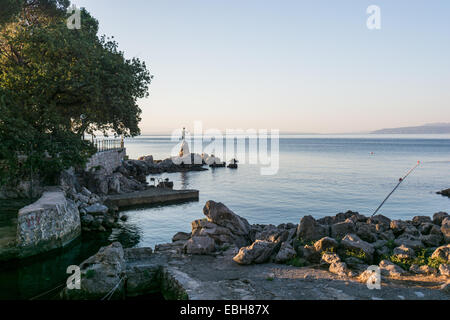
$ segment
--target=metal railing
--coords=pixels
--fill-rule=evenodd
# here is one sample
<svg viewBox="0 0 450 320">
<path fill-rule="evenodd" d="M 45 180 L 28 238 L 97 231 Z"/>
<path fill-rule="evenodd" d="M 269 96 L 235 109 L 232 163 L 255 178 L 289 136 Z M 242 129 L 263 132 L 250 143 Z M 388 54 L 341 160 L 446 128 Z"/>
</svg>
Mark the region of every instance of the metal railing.
<svg viewBox="0 0 450 320">
<path fill-rule="evenodd" d="M 97 152 L 101 152 L 113 150 L 119 150 L 124 149 L 124 143 L 123 139 L 97 139 L 93 140 L 93 145 L 97 148 Z"/>
</svg>

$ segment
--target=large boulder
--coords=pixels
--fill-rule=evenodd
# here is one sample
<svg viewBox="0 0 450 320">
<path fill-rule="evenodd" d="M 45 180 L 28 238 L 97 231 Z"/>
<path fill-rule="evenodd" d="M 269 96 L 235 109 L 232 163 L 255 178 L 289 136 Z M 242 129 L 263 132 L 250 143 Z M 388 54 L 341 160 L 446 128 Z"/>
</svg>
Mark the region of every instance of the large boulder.
<svg viewBox="0 0 450 320">
<path fill-rule="evenodd" d="M 442 222 L 441 231 L 443 235 L 444 239 L 445 242 L 448 243 L 450 242 L 450 217 L 446 217 Z"/>
<path fill-rule="evenodd" d="M 72 200 L 66 198 L 64 193 L 60 188 L 54 187 L 49 187 L 37 201 L 19 210 L 17 218 L 17 225 L 16 244 L 19 250 L 20 259 L 42 253 L 66 246 L 81 234 L 81 225 L 80 214 L 76 205 Z"/>
<path fill-rule="evenodd" d="M 297 238 L 301 239 L 304 241 L 315 241 L 327 236 L 328 236 L 328 228 L 324 226 L 319 224 L 312 216 L 304 216 L 301 220 L 297 230 Z"/>
<path fill-rule="evenodd" d="M 116 242 L 109 246 L 101 248 L 98 253 L 92 256 L 80 264 L 81 278 L 81 289 L 69 290 L 67 287 L 63 292 L 63 298 L 67 299 L 86 300 L 99 300 L 110 294 L 112 299 L 118 299 L 123 297 L 125 281 L 124 277 L 125 267 L 124 251 L 120 243 Z"/>
<path fill-rule="evenodd" d="M 400 259 L 410 259 L 415 257 L 415 252 L 414 250 L 410 248 L 405 246 L 406 245 L 402 245 L 399 247 L 394 248 L 393 252 L 394 256 L 395 256 Z"/>
<path fill-rule="evenodd" d="M 447 217 L 448 217 L 448 213 L 444 212 L 438 212 L 433 215 L 433 223 L 440 226 L 441 225 L 443 220 Z"/>
<path fill-rule="evenodd" d="M 285 243 L 282 243 L 281 247 L 275 258 L 275 262 L 279 263 L 283 263 L 288 261 L 294 258 L 297 254 L 295 250 L 293 248 L 288 242 L 283 242 Z"/>
<path fill-rule="evenodd" d="M 249 265 L 253 263 L 258 264 L 262 263 L 267 262 L 274 253 L 279 245 L 273 242 L 262 240 L 257 240 L 250 246 L 241 248 L 239 252 L 233 259 L 236 263 L 243 265 Z"/>
<path fill-rule="evenodd" d="M 331 227 L 331 236 L 332 238 L 341 239 L 347 235 L 355 232 L 355 225 L 356 224 L 351 221 L 346 221 L 335 224 L 334 223 Z"/>
<path fill-rule="evenodd" d="M 335 252 L 338 247 L 338 242 L 334 239 L 329 237 L 325 237 L 321 239 L 314 244 L 314 248 L 319 252 L 325 252 L 329 251 L 331 252 Z"/>
<path fill-rule="evenodd" d="M 373 256 L 375 251 L 375 249 L 373 245 L 359 238 L 357 235 L 353 234 L 349 234 L 344 237 L 341 242 L 341 245 L 343 249 L 348 250 L 354 252 L 363 252 L 365 256 L 365 261 L 370 262 L 373 260 Z"/>
<path fill-rule="evenodd" d="M 333 263 L 341 262 L 341 260 L 339 256 L 337 254 L 333 253 L 324 253 L 321 258 L 320 264 L 322 265 L 327 264 L 325 265 L 330 265 Z"/>
<path fill-rule="evenodd" d="M 412 224 L 417 227 L 423 223 L 431 223 L 432 221 L 430 217 L 426 216 L 415 216 L 412 220 Z"/>
<path fill-rule="evenodd" d="M 376 241 L 377 239 L 377 230 L 375 225 L 361 222 L 356 223 L 356 235 L 357 235 L 363 240 L 371 243 Z"/>
<path fill-rule="evenodd" d="M 207 236 L 194 236 L 186 242 L 184 246 L 184 252 L 188 254 L 204 255 L 209 254 L 215 251 L 215 243 L 213 239 Z"/>
<path fill-rule="evenodd" d="M 338 275 L 342 277 L 351 277 L 354 275 L 352 271 L 348 268 L 346 263 L 344 262 L 335 262 L 330 265 L 329 270 L 330 272 Z"/>
<path fill-rule="evenodd" d="M 234 234 L 239 236 L 248 237 L 251 227 L 247 220 L 239 216 L 234 213 L 222 203 L 218 203 L 213 201 L 208 201 L 204 207 L 203 212 L 206 217 L 207 217 L 208 221 L 217 225 L 228 229 Z"/>
<path fill-rule="evenodd" d="M 430 258 L 443 260 L 449 262 L 450 262 L 450 244 L 446 244 L 448 245 L 442 246 L 440 247 L 435 250 Z"/>
<path fill-rule="evenodd" d="M 96 204 L 95 204 L 85 208 L 86 213 L 94 216 L 97 215 L 104 215 L 109 212 L 107 211 L 109 210 L 107 206 L 98 203 Z"/>
<path fill-rule="evenodd" d="M 393 277 L 398 277 L 403 275 L 407 272 L 406 271 L 402 269 L 402 268 L 387 260 L 382 260 L 379 265 L 382 275 Z"/>
<path fill-rule="evenodd" d="M 239 247 L 245 246 L 249 244 L 248 237 L 237 235 L 232 233 L 230 229 L 220 226 L 205 219 L 201 220 L 196 220 L 191 223 L 192 229 L 192 236 L 207 236 L 213 239 L 217 245 L 229 244 L 233 244 Z"/>
<path fill-rule="evenodd" d="M 407 234 L 401 236 L 394 241 L 395 245 L 398 246 L 404 245 L 415 250 L 419 250 L 425 248 L 425 247 L 420 238 Z"/>
</svg>

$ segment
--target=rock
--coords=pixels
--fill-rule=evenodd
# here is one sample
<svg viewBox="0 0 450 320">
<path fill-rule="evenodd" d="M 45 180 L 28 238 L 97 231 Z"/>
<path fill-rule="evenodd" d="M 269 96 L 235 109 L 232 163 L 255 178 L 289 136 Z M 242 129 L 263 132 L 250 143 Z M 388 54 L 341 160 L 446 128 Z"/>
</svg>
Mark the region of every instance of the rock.
<svg viewBox="0 0 450 320">
<path fill-rule="evenodd" d="M 315 241 L 327 236 L 328 236 L 327 228 L 317 223 L 317 221 L 311 216 L 304 216 L 301 220 L 297 230 L 297 238 L 301 239 L 304 241 Z"/>
<path fill-rule="evenodd" d="M 279 263 L 283 263 L 288 261 L 292 259 L 296 256 L 297 253 L 296 252 L 290 244 L 286 242 L 285 242 L 283 243 L 282 243 L 281 247 L 278 253 L 275 258 L 275 262 Z"/>
<path fill-rule="evenodd" d="M 422 235 L 421 234 L 420 239 L 425 246 L 430 247 L 438 247 L 441 243 L 443 239 L 442 235 L 430 234 L 428 235 Z"/>
<path fill-rule="evenodd" d="M 401 237 L 397 238 L 394 242 L 396 246 L 399 246 L 404 245 L 415 250 L 419 250 L 424 248 L 425 247 L 420 238 L 409 235 L 402 235 Z"/>
<path fill-rule="evenodd" d="M 439 271 L 441 275 L 448 277 L 450 277 L 450 264 L 441 264 L 439 267 Z"/>
<path fill-rule="evenodd" d="M 435 225 L 432 223 L 421 223 L 423 224 L 419 225 L 418 229 L 420 233 L 420 234 L 425 235 L 429 235 L 431 230 Z M 439 230 L 440 232 L 440 227 Z"/>
<path fill-rule="evenodd" d="M 85 215 L 81 218 L 81 222 L 83 226 L 87 226 L 91 225 L 94 221 L 94 217 L 91 215 L 87 214 Z"/>
<path fill-rule="evenodd" d="M 444 241 L 447 243 L 449 243 L 450 241 L 450 218 L 448 217 L 446 217 L 442 222 L 441 231 L 444 237 Z"/>
<path fill-rule="evenodd" d="M 127 221 L 129 217 L 126 215 L 124 214 L 120 216 L 120 220 L 124 222 L 126 222 Z"/>
<path fill-rule="evenodd" d="M 72 290 L 64 289 L 63 296 L 66 299 L 89 300 L 99 300 L 106 296 L 109 292 L 114 292 L 112 298 L 117 299 L 123 297 L 125 281 L 124 276 L 125 268 L 124 251 L 120 243 L 116 242 L 109 246 L 101 248 L 98 253 L 84 261 L 80 266 L 81 272 L 81 290 Z"/>
<path fill-rule="evenodd" d="M 378 240 L 375 242 L 371 244 L 373 245 L 375 249 L 379 249 L 385 247 L 387 245 L 388 241 L 384 240 Z"/>
<path fill-rule="evenodd" d="M 410 272 L 417 274 L 429 275 L 432 274 L 436 273 L 436 269 L 433 268 L 427 265 L 423 265 L 421 266 L 414 264 L 410 266 Z"/>
<path fill-rule="evenodd" d="M 196 220 L 191 223 L 192 229 L 192 236 L 207 236 L 213 239 L 217 245 L 221 245 L 227 243 L 234 244 L 239 247 L 247 246 L 249 242 L 248 237 L 239 235 L 232 233 L 230 229 L 220 226 L 205 219 L 201 220 Z"/>
<path fill-rule="evenodd" d="M 374 247 L 370 243 L 366 242 L 361 239 L 356 235 L 352 234 L 348 235 L 347 234 L 341 242 L 341 245 L 344 249 L 352 251 L 361 251 L 365 254 L 366 258 L 365 260 L 369 262 L 373 261 L 373 255 L 375 251 Z"/>
<path fill-rule="evenodd" d="M 344 262 L 350 267 L 352 268 L 356 268 L 366 270 L 368 266 L 365 263 L 365 262 L 355 257 L 347 257 Z"/>
<path fill-rule="evenodd" d="M 392 220 L 387 217 L 382 215 L 376 215 L 376 216 L 369 218 L 367 221 L 368 224 L 378 225 L 378 228 L 383 230 L 379 230 L 381 231 L 385 231 L 389 229 L 390 227 L 391 221 Z"/>
<path fill-rule="evenodd" d="M 183 251 L 188 254 L 193 254 L 202 255 L 209 254 L 215 251 L 215 243 L 213 239 L 209 237 L 205 236 L 194 236 L 189 240 L 185 243 Z"/>
<path fill-rule="evenodd" d="M 432 221 L 430 217 L 426 216 L 415 216 L 412 220 L 412 224 L 417 227 L 418 226 L 424 223 L 431 223 Z"/>
<path fill-rule="evenodd" d="M 444 212 L 438 212 L 433 215 L 433 223 L 437 225 L 441 226 L 443 220 L 447 217 L 448 217 L 448 213 Z"/>
<path fill-rule="evenodd" d="M 340 276 L 349 277 L 353 276 L 353 272 L 347 267 L 346 263 L 342 262 L 335 262 L 330 265 L 329 270 L 332 273 L 336 274 Z"/>
<path fill-rule="evenodd" d="M 115 173 L 117 174 L 113 174 L 113 176 L 109 177 L 108 182 L 108 194 L 120 194 L 121 192 L 121 187 L 120 176 L 118 176 L 122 174 L 118 173 Z"/>
<path fill-rule="evenodd" d="M 208 201 L 205 206 L 203 210 L 204 215 L 207 217 L 208 221 L 228 229 L 234 234 L 239 236 L 248 237 L 251 227 L 247 220 L 235 214 L 222 203 L 217 203 L 213 201 Z"/>
<path fill-rule="evenodd" d="M 387 276 L 394 277 L 398 277 L 403 275 L 407 272 L 400 267 L 387 260 L 382 260 L 379 265 L 382 274 Z"/>
<path fill-rule="evenodd" d="M 191 233 L 179 232 L 175 234 L 172 239 L 172 242 L 176 242 L 177 241 L 182 240 L 186 241 L 190 239 L 192 234 Z"/>
<path fill-rule="evenodd" d="M 393 220 L 392 222 L 391 220 L 390 227 L 391 229 L 394 233 L 397 236 L 403 233 L 404 231 L 409 225 L 407 222 L 400 220 Z"/>
<path fill-rule="evenodd" d="M 19 256 L 21 258 L 32 256 L 55 249 L 64 247 L 81 235 L 81 223 L 79 211 L 74 202 L 70 199 L 66 199 L 64 191 L 57 187 L 49 187 L 37 201 L 19 210 L 17 218 L 16 246 L 20 249 Z"/>
<path fill-rule="evenodd" d="M 408 225 L 404 230 L 402 236 L 409 235 L 416 237 L 420 237 L 420 233 L 417 229 L 417 228 L 411 225 Z"/>
<path fill-rule="evenodd" d="M 95 215 L 106 215 L 104 214 L 108 213 L 108 207 L 104 205 L 98 203 L 96 204 L 95 204 L 85 208 L 85 211 L 88 213 L 86 214 Z"/>
<path fill-rule="evenodd" d="M 341 262 L 341 260 L 339 256 L 337 254 L 333 253 L 325 253 L 323 254 L 321 259 L 320 264 L 325 264 L 329 265 L 334 263 Z"/>
<path fill-rule="evenodd" d="M 368 224 L 359 222 L 355 225 L 357 230 L 356 235 L 357 235 L 363 240 L 371 243 L 376 241 L 377 239 L 376 233 L 377 231 L 375 226 L 371 224 Z"/>
<path fill-rule="evenodd" d="M 90 199 L 89 196 L 87 196 L 83 194 L 77 194 L 76 199 L 78 199 L 81 203 L 85 204 L 89 204 Z"/>
<path fill-rule="evenodd" d="M 148 164 L 153 164 L 154 161 L 153 156 L 149 155 L 151 156 L 145 156 L 138 158 L 139 161 L 143 161 L 147 163 Z"/>
<path fill-rule="evenodd" d="M 81 190 L 81 194 L 89 198 L 91 197 L 92 193 L 92 192 L 85 187 L 82 187 Z"/>
<path fill-rule="evenodd" d="M 341 239 L 348 234 L 354 233 L 355 231 L 355 225 L 353 222 L 347 221 L 346 222 L 342 222 L 335 224 L 334 223 L 331 227 L 331 236 L 332 238 Z"/>
<path fill-rule="evenodd" d="M 382 232 L 379 236 L 382 240 L 391 241 L 395 240 L 395 236 L 392 230 L 389 230 Z"/>
<path fill-rule="evenodd" d="M 311 263 L 319 263 L 321 259 L 321 253 L 317 251 L 316 250 L 314 246 L 304 245 L 306 246 L 300 247 L 297 250 L 298 256 L 302 257 L 306 260 Z"/>
<path fill-rule="evenodd" d="M 338 243 L 335 239 L 328 237 L 324 237 L 315 243 L 314 246 L 315 250 L 319 252 L 328 251 L 330 251 L 335 252 L 338 247 Z"/>
<path fill-rule="evenodd" d="M 233 259 L 236 263 L 243 265 L 248 265 L 254 263 L 258 264 L 262 263 L 267 262 L 274 253 L 274 252 L 278 244 L 269 241 L 261 240 L 257 240 L 250 246 L 241 248 L 239 252 Z"/>
<path fill-rule="evenodd" d="M 442 246 L 440 247 L 435 250 L 432 255 L 431 258 L 436 259 L 440 259 L 445 261 L 450 262 L 450 244 L 446 244 L 448 245 Z"/>
<path fill-rule="evenodd" d="M 445 292 L 450 294 L 450 281 L 447 281 L 446 283 L 441 286 L 441 290 Z"/>
<path fill-rule="evenodd" d="M 415 252 L 414 250 L 410 248 L 405 246 L 406 245 L 402 245 L 399 247 L 394 248 L 393 252 L 396 257 L 400 259 L 411 259 L 415 257 Z"/>
</svg>

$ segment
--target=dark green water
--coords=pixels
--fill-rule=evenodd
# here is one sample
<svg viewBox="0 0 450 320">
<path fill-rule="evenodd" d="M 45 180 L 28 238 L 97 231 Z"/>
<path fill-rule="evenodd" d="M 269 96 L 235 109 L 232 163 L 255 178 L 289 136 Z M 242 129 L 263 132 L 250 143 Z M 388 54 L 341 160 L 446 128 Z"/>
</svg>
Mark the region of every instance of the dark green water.
<svg viewBox="0 0 450 320">
<path fill-rule="evenodd" d="M 140 240 L 140 235 L 132 228 L 128 227 L 124 224 L 120 229 L 115 229 L 112 233 L 83 235 L 79 238 L 75 240 L 68 246 L 62 249 L 55 250 L 46 254 L 33 257 L 27 259 L 4 262 L 0 262 L 0 300 L 28 300 L 36 297 L 47 300 L 57 298 L 60 290 L 52 290 L 64 285 L 69 276 L 66 272 L 69 265 L 78 265 L 86 259 L 97 252 L 101 247 L 110 244 L 112 240 L 119 241 L 126 247 L 134 247 Z M 10 243 L 15 239 L 17 217 L 17 213 L 20 208 L 29 203 L 26 201 L 0 201 L 0 238 L 3 244 Z M 47 291 L 51 291 L 46 294 L 39 296 Z"/>
</svg>

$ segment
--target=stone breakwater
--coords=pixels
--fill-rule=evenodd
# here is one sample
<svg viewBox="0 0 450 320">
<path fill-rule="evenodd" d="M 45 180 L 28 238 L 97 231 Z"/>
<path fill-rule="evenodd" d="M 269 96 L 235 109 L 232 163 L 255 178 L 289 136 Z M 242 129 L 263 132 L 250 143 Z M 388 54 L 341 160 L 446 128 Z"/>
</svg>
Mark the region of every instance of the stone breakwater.
<svg viewBox="0 0 450 320">
<path fill-rule="evenodd" d="M 433 217 L 419 216 L 409 221 L 393 220 L 381 215 L 369 218 L 352 211 L 316 220 L 310 216 L 302 217 L 300 224 L 264 225 L 250 225 L 246 219 L 235 214 L 223 204 L 209 201 L 204 208 L 205 219 L 192 221 L 192 233 L 177 233 L 170 243 L 155 246 L 154 253 L 151 248 L 122 249 L 119 243 L 103 249 L 95 256 L 81 264 L 82 280 L 82 289 L 75 292 L 65 290 L 63 296 L 70 299 L 86 299 L 97 298 L 109 292 L 120 281 L 119 289 L 116 293 L 116 298 L 132 297 L 160 290 L 169 298 L 210 299 L 272 299 L 277 298 L 294 299 L 369 299 L 373 294 L 364 284 L 373 273 L 367 271 L 369 266 L 376 265 L 380 268 L 384 286 L 382 296 L 392 299 L 413 299 L 426 294 L 429 298 L 448 299 L 450 272 L 450 217 L 444 212 L 436 213 Z M 308 290 L 306 297 L 299 293 L 302 289 Z M 313 286 L 306 280 L 315 280 Z M 399 287 L 394 281 L 403 281 Z M 117 252 L 111 256 L 108 251 Z M 427 282 L 426 288 L 420 286 Z"/>
</svg>

